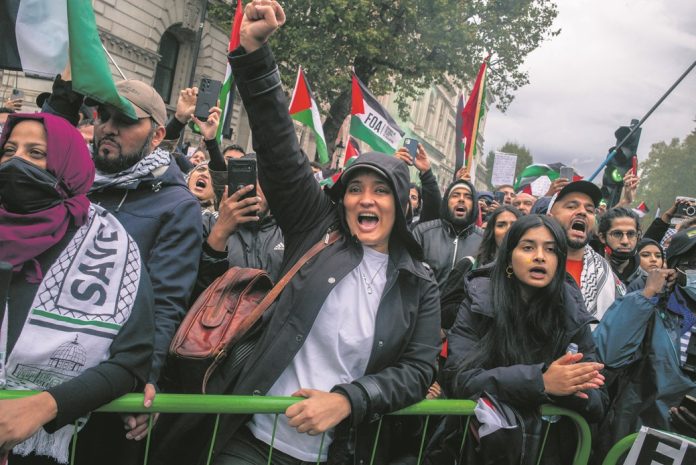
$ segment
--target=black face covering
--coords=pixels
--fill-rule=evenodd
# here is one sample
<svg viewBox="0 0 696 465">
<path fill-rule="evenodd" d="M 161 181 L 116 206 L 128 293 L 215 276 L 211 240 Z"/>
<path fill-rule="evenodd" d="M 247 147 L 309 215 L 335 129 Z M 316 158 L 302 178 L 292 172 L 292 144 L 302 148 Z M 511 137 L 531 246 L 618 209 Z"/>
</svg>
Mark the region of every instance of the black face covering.
<svg viewBox="0 0 696 465">
<path fill-rule="evenodd" d="M 619 262 L 623 262 L 632 258 L 636 255 L 636 250 L 635 248 L 632 250 L 627 252 L 619 251 L 614 251 L 612 248 L 611 256 L 612 260 Z"/>
<path fill-rule="evenodd" d="M 11 159 L 0 164 L 0 206 L 10 212 L 20 214 L 27 214 L 41 211 L 57 205 L 64 200 L 56 188 L 58 182 L 56 178 L 46 170 L 42 169 L 19 157 L 12 157 Z"/>
</svg>

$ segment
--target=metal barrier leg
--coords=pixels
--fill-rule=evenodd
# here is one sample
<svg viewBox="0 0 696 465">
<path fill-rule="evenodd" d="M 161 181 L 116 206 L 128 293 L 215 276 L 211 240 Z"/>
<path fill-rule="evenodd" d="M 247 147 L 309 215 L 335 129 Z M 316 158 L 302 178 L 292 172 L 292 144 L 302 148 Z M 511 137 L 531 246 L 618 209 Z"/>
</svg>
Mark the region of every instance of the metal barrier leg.
<svg viewBox="0 0 696 465">
<path fill-rule="evenodd" d="M 74 465 L 75 461 L 76 446 L 77 442 L 78 428 L 78 421 L 80 420 L 76 420 L 74 424 L 74 428 L 72 438 L 72 446 L 70 455 L 70 465 Z"/>
<path fill-rule="evenodd" d="M 430 418 L 429 414 L 426 418 L 425 422 L 419 450 L 417 465 L 421 465 L 421 460 L 423 456 L 423 452 L 425 441 L 425 439 L 427 435 L 427 430 Z"/>
<path fill-rule="evenodd" d="M 638 436 L 638 432 L 625 437 L 617 442 L 609 451 L 603 461 L 601 465 L 616 465 L 623 454 L 629 451 Z"/>
<path fill-rule="evenodd" d="M 272 434 L 271 443 L 269 446 L 269 451 L 267 465 L 271 465 L 272 455 L 276 432 L 278 420 L 279 418 L 279 414 L 275 414 L 274 424 L 273 427 Z"/>
<path fill-rule="evenodd" d="M 206 465 L 210 465 L 212 457 L 212 455 L 215 443 L 219 424 L 220 414 L 217 414 L 216 417 L 210 445 L 206 462 Z"/>
<path fill-rule="evenodd" d="M 153 423 L 153 416 L 151 413 L 148 418 L 148 427 L 146 435 L 146 439 L 143 465 L 147 465 L 149 458 L 149 449 L 151 438 L 151 434 Z"/>
<path fill-rule="evenodd" d="M 546 428 L 541 446 L 536 464 L 536 465 L 540 465 L 543 454 L 548 436 L 549 431 L 551 426 L 551 422 L 545 422 L 547 423 Z"/>
<path fill-rule="evenodd" d="M 378 441 L 380 436 L 383 417 L 380 417 L 375 438 L 373 445 L 371 456 L 370 463 L 369 465 L 373 465 L 376 454 Z"/>
<path fill-rule="evenodd" d="M 321 461 L 321 457 L 323 449 L 325 437 L 326 437 L 326 432 L 324 432 L 321 437 L 320 446 L 317 459 L 317 465 L 320 465 Z"/>
</svg>

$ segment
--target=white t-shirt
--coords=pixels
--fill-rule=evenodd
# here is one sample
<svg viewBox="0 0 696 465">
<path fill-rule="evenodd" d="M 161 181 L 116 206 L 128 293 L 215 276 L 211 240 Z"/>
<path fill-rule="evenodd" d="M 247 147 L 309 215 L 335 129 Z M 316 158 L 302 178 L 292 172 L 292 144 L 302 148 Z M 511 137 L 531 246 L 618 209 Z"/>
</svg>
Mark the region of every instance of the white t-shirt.
<svg viewBox="0 0 696 465">
<path fill-rule="evenodd" d="M 386 282 L 388 255 L 363 246 L 363 259 L 358 266 L 341 280 L 328 295 L 304 343 L 291 362 L 268 392 L 267 396 L 289 396 L 301 388 L 329 391 L 337 384 L 349 383 L 364 375 L 372 350 L 377 310 Z M 298 432 L 288 424 L 289 419 L 281 414 L 278 418 L 274 447 L 279 450 L 302 461 L 317 461 L 322 435 L 314 436 Z M 255 414 L 247 426 L 256 438 L 270 445 L 275 415 Z M 326 435 L 321 453 L 321 461 L 326 461 L 328 448 L 333 439 L 333 431 L 329 431 Z"/>
</svg>

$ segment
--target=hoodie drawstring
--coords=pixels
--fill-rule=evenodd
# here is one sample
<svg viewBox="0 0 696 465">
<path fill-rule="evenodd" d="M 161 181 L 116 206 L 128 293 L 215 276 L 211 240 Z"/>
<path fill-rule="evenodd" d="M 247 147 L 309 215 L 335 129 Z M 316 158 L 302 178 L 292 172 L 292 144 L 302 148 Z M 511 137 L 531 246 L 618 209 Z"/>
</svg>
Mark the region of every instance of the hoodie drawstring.
<svg viewBox="0 0 696 465">
<path fill-rule="evenodd" d="M 126 189 L 124 195 L 122 198 L 118 206 L 116 207 L 115 212 L 116 213 L 118 213 L 119 212 L 121 207 L 125 201 L 127 197 L 129 191 L 127 190 Z"/>
</svg>

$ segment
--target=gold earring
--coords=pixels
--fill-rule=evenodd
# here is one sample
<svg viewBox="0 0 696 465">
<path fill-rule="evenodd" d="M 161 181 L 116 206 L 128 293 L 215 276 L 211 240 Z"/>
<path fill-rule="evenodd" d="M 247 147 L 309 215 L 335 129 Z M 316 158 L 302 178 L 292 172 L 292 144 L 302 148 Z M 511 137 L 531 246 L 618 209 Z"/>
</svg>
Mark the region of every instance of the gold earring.
<svg viewBox="0 0 696 465">
<path fill-rule="evenodd" d="M 511 278 L 513 274 L 513 270 L 511 266 L 508 266 L 505 271 L 508 279 L 510 279 Z"/>
</svg>

